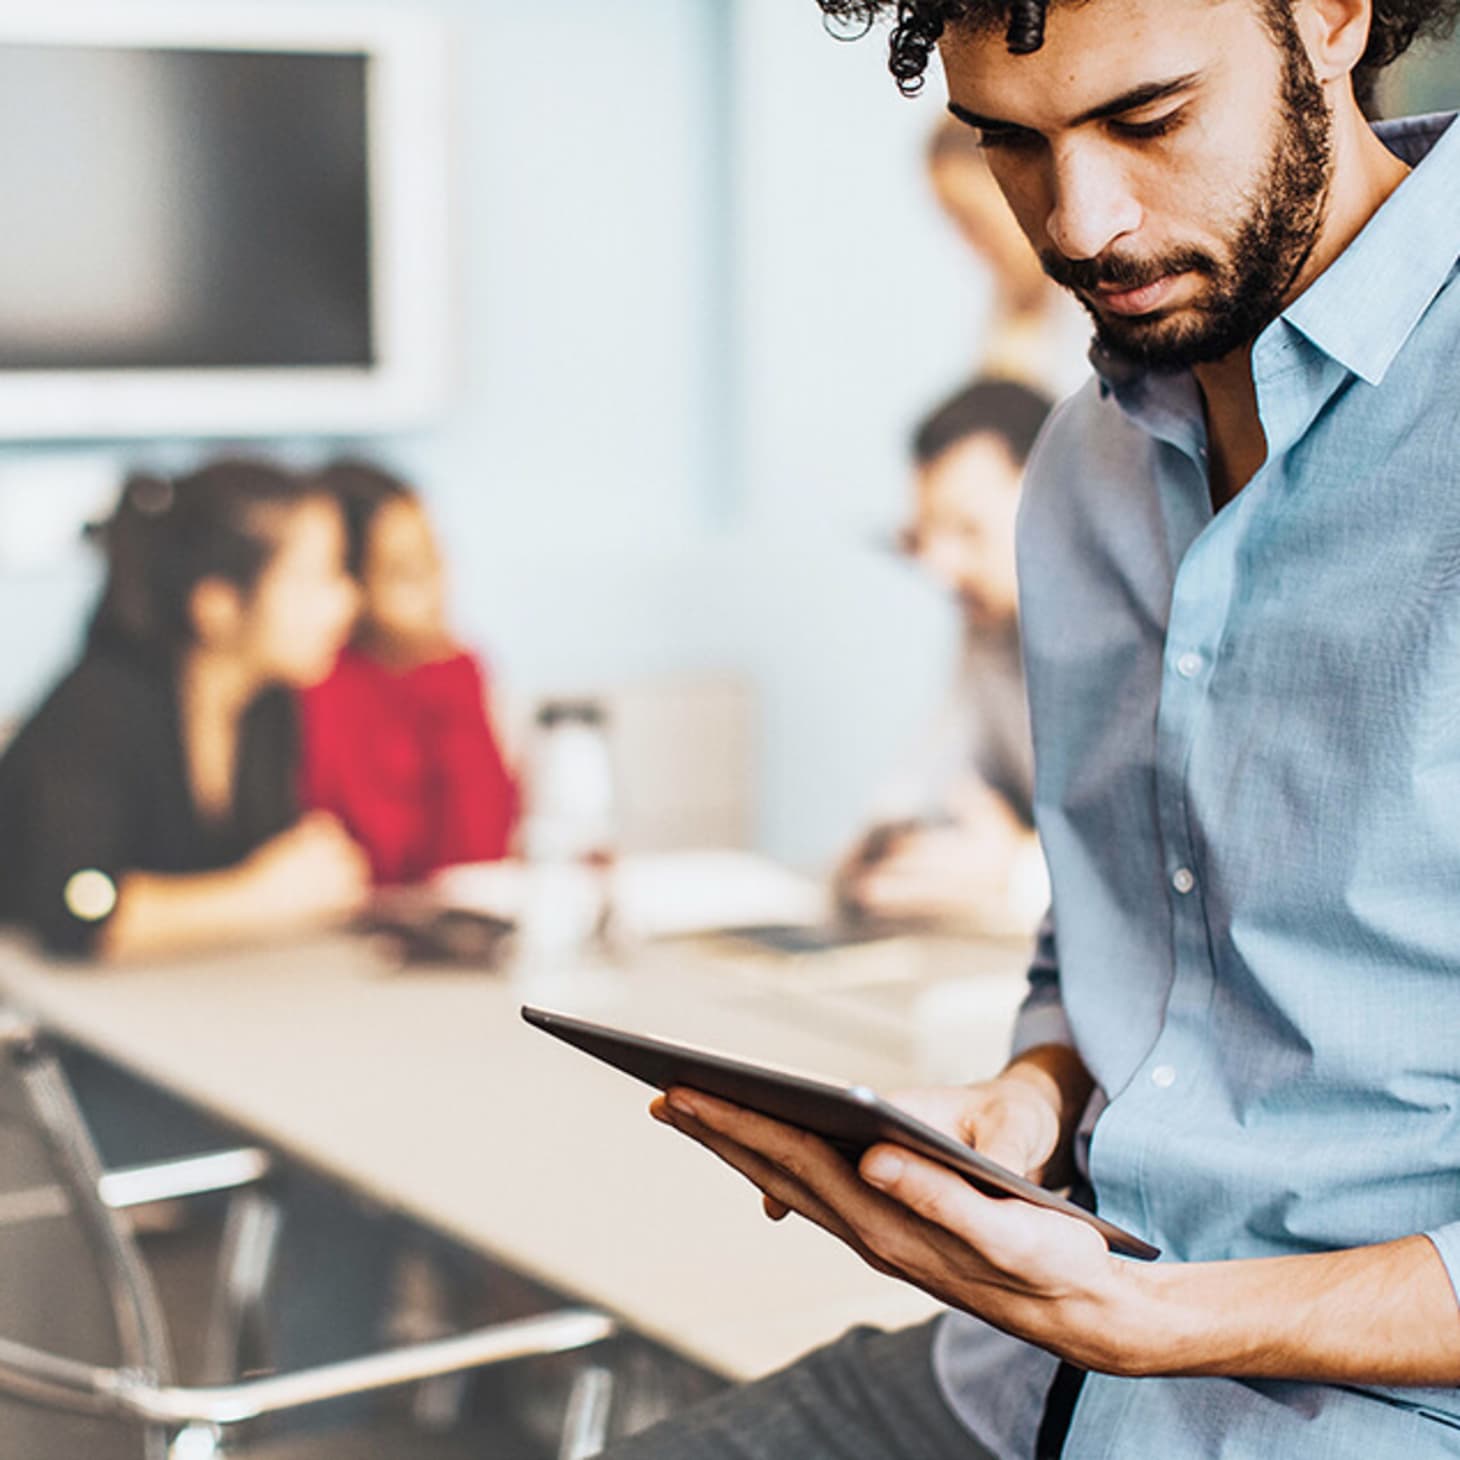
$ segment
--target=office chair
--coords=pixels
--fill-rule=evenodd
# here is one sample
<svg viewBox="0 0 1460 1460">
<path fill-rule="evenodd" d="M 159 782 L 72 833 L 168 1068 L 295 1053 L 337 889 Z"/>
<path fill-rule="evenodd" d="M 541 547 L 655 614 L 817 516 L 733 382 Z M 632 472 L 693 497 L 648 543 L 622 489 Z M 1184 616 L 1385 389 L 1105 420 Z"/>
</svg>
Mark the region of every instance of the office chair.
<svg viewBox="0 0 1460 1460">
<path fill-rule="evenodd" d="M 257 1343 L 262 1291 L 279 1218 L 265 1186 L 270 1164 L 268 1153 L 251 1148 L 105 1173 L 58 1059 L 34 1023 L 0 1009 L 0 1395 L 12 1400 L 0 1417 L 0 1449 L 12 1460 L 214 1460 L 247 1421 L 320 1403 L 520 1359 L 588 1348 L 614 1335 L 613 1320 L 589 1309 L 566 1309 L 294 1372 L 237 1380 Z M 207 1385 L 178 1385 L 161 1305 L 125 1214 L 137 1205 L 222 1191 L 231 1193 L 219 1273 L 202 1361 Z M 560 1460 L 587 1460 L 604 1446 L 611 1372 L 595 1364 L 581 1370 L 570 1394 L 559 1451 Z"/>
</svg>

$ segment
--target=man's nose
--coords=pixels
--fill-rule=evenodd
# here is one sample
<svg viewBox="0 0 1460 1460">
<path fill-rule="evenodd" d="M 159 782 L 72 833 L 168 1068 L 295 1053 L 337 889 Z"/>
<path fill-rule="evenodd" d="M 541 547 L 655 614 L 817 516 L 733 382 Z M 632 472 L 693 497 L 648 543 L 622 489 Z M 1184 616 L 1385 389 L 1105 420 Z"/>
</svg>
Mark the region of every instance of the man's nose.
<svg viewBox="0 0 1460 1460">
<path fill-rule="evenodd" d="M 1138 230 L 1143 216 L 1119 159 L 1094 147 L 1071 144 L 1054 155 L 1053 196 L 1045 230 L 1052 245 L 1069 260 L 1096 259 L 1117 240 Z"/>
</svg>

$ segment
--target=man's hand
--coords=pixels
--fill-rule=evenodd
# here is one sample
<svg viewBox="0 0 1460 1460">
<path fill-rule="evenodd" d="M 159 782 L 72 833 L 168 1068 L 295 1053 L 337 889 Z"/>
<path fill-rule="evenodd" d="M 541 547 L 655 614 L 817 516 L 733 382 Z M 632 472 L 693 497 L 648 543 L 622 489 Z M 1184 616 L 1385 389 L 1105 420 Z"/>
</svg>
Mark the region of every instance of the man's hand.
<svg viewBox="0 0 1460 1460">
<path fill-rule="evenodd" d="M 891 1102 L 926 1124 L 974 1148 L 1000 1166 L 1040 1183 L 1061 1143 L 1062 1127 L 1060 1113 L 1048 1092 L 1023 1074 L 1013 1073 L 978 1085 L 901 1091 L 891 1096 Z M 791 1209 L 768 1195 L 764 1202 L 767 1215 L 778 1221 Z"/>
<path fill-rule="evenodd" d="M 835 883 L 841 903 L 853 912 L 872 917 L 939 921 L 976 928 L 993 935 L 1027 934 L 1048 903 L 1048 889 L 1042 854 L 1035 834 L 1019 821 L 1006 799 L 978 780 L 962 784 L 950 800 L 951 820 L 933 824 L 887 824 L 870 831 L 836 871 Z"/>
<path fill-rule="evenodd" d="M 1010 849 L 1004 842 L 986 835 L 982 829 L 952 825 L 921 828 L 901 834 L 881 858 L 862 869 L 849 890 L 858 909 L 871 917 L 935 919 L 981 926 L 992 923 L 1001 928 L 1011 920 L 1007 911 Z"/>
<path fill-rule="evenodd" d="M 795 1211 L 839 1238 L 871 1265 L 1082 1367 L 1119 1375 L 1215 1375 L 1357 1385 L 1453 1387 L 1460 1383 L 1460 1307 L 1434 1244 L 1421 1235 L 1340 1251 L 1219 1262 L 1138 1264 L 1110 1255 L 1096 1230 L 1076 1219 L 1017 1200 L 987 1198 L 946 1168 L 894 1145 L 876 1145 L 854 1166 L 815 1136 L 695 1092 L 675 1088 L 652 1105 L 653 1115 L 705 1145 L 758 1186 L 772 1216 Z M 910 1095 L 906 1107 L 956 1136 L 973 1133 L 990 1158 L 1035 1175 L 1048 1152 L 1047 1128 L 1022 1092 L 977 1088 Z M 1049 1045 L 1012 1067 L 993 1086 L 1024 1078 L 1062 1092 L 1049 1105 L 1060 1114 L 1056 1161 L 1068 1145 L 1068 1113 L 1089 1081 Z"/>
<path fill-rule="evenodd" d="M 1076 1219 L 1017 1201 L 986 1197 L 948 1169 L 897 1146 L 880 1145 L 867 1152 L 857 1168 L 817 1137 L 700 1094 L 675 1088 L 651 1107 L 655 1116 L 705 1145 L 758 1186 L 771 1216 L 797 1212 L 839 1238 L 876 1269 L 914 1284 L 946 1304 L 964 1309 L 1087 1367 L 1116 1369 L 1135 1341 L 1135 1305 L 1126 1301 L 1128 1265 L 1108 1252 L 1097 1232 Z M 983 1087 L 913 1093 L 897 1103 L 962 1140 L 973 1134 L 984 1154 L 1014 1169 L 1037 1175 L 1058 1145 L 1061 1123 L 1038 1093 L 1004 1077 Z"/>
</svg>

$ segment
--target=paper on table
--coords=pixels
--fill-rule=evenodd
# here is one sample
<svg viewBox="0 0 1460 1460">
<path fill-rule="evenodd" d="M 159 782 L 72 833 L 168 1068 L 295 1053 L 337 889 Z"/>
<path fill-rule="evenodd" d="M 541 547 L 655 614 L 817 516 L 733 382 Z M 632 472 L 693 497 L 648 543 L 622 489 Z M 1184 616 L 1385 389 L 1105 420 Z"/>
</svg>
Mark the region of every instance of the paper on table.
<svg viewBox="0 0 1460 1460">
<path fill-rule="evenodd" d="M 628 930 L 641 937 L 671 937 L 763 924 L 819 924 L 829 916 L 829 899 L 822 886 L 767 859 L 740 851 L 712 849 L 625 857 L 614 867 L 614 912 Z M 432 892 L 444 905 L 516 920 L 525 899 L 532 868 L 520 861 L 465 865 L 445 870 L 432 880 Z"/>
</svg>

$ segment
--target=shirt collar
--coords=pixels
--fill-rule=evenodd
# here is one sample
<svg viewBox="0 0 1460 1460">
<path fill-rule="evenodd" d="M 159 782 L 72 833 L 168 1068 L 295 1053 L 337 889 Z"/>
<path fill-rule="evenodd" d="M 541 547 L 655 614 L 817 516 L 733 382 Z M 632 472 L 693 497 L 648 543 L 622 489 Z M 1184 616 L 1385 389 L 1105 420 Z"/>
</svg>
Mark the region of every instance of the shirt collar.
<svg viewBox="0 0 1460 1460">
<path fill-rule="evenodd" d="M 1418 322 L 1450 276 L 1460 254 L 1460 127 L 1451 127 L 1455 112 L 1377 123 L 1374 131 L 1396 155 L 1415 168 L 1380 208 L 1346 249 L 1281 316 L 1317 348 L 1372 385 L 1379 384 Z M 1144 370 L 1111 356 L 1095 344 L 1089 357 L 1106 394 L 1112 391 L 1126 403 L 1147 393 L 1130 389 L 1151 380 Z"/>
<path fill-rule="evenodd" d="M 1375 132 L 1398 157 L 1415 167 L 1346 249 L 1284 313 L 1284 318 L 1313 344 L 1373 386 L 1380 383 L 1417 324 L 1449 278 L 1460 255 L 1460 127 L 1452 127 L 1454 112 L 1375 125 Z"/>
</svg>

